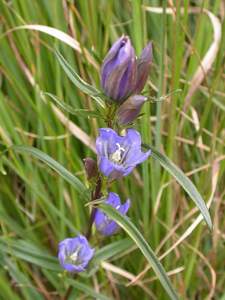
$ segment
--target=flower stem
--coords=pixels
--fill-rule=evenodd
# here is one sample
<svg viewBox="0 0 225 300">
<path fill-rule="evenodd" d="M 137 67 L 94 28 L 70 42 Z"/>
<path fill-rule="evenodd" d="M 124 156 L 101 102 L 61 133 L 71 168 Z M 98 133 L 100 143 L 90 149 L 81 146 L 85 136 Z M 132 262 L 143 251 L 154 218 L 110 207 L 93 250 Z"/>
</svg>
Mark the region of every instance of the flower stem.
<svg viewBox="0 0 225 300">
<path fill-rule="evenodd" d="M 102 180 L 100 176 L 99 175 L 95 189 L 92 193 L 91 201 L 92 201 L 96 200 L 100 198 L 102 194 L 101 192 L 102 184 Z M 89 221 L 89 225 L 87 231 L 85 235 L 88 240 L 90 239 L 91 235 L 92 226 L 94 221 L 96 212 L 96 208 L 94 207 L 93 206 L 91 213 L 90 219 Z"/>
<path fill-rule="evenodd" d="M 107 120 L 107 125 L 109 128 L 113 128 L 114 126 L 115 112 L 116 114 L 117 105 L 114 103 L 112 103 L 108 105 Z"/>
<path fill-rule="evenodd" d="M 63 300 L 68 300 L 69 297 L 72 291 L 73 287 L 71 286 L 70 285 L 66 292 L 65 297 L 64 295 Z M 75 277 L 74 276 L 74 278 L 75 278 Z"/>
</svg>

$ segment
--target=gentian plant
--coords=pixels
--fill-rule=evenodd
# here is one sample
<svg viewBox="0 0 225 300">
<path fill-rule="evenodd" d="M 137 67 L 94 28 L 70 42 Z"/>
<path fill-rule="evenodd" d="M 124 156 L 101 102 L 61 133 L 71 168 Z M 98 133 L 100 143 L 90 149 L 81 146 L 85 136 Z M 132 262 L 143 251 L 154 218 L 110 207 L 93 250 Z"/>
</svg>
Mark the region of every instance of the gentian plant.
<svg viewBox="0 0 225 300">
<path fill-rule="evenodd" d="M 67 238 L 59 243 L 58 257 L 61 267 L 70 273 L 79 273 L 88 269 L 95 252 L 90 245 L 93 241 L 92 236 L 94 223 L 96 230 L 95 234 L 102 238 L 107 238 L 118 233 L 120 226 L 124 228 L 137 245 L 151 265 L 171 299 L 178 299 L 177 294 L 173 288 L 162 266 L 148 244 L 126 215 L 132 203 L 129 199 L 123 204 L 119 196 L 111 190 L 113 182 L 130 174 L 136 166 L 146 161 L 151 155 L 159 161 L 181 184 L 200 210 L 207 223 L 211 228 L 211 220 L 206 206 L 199 193 L 189 179 L 167 158 L 153 148 L 143 144 L 140 133 L 134 127 L 136 119 L 140 116 L 141 107 L 151 99 L 141 94 L 146 83 L 152 61 L 152 42 L 148 43 L 142 52 L 139 58 L 136 57 L 134 49 L 128 36 L 122 36 L 112 46 L 104 60 L 101 69 L 101 91 L 83 81 L 69 65 L 60 53 L 56 53 L 57 58 L 69 77 L 77 87 L 94 99 L 99 106 L 97 115 L 105 122 L 105 126 L 99 129 L 99 134 L 96 139 L 96 147 L 97 159 L 88 157 L 84 158 L 84 167 L 89 186 L 90 194 L 89 203 L 92 207 L 86 233 L 73 238 Z M 87 114 L 96 118 L 96 112 L 83 111 Z M 71 113 L 74 109 L 64 106 L 63 108 Z M 55 96 L 48 94 L 55 101 Z M 69 289 L 67 295 L 71 294 Z"/>
<path fill-rule="evenodd" d="M 104 117 L 107 127 L 99 129 L 99 135 L 96 140 L 97 163 L 91 158 L 85 158 L 84 162 L 87 178 L 93 188 L 91 195 L 91 201 L 101 199 L 104 204 L 112 207 L 118 211 L 121 215 L 126 215 L 130 206 L 130 202 L 129 198 L 124 204 L 121 204 L 120 198 L 117 194 L 110 192 L 109 187 L 111 182 L 125 176 L 129 175 L 137 165 L 143 162 L 152 154 L 150 149 L 145 152 L 142 151 L 142 142 L 140 133 L 136 130 L 132 128 L 126 128 L 125 126 L 132 123 L 138 116 L 141 110 L 142 105 L 146 102 L 147 97 L 137 94 L 141 92 L 147 80 L 149 70 L 152 60 L 152 43 L 149 43 L 144 49 L 140 58 L 136 58 L 134 49 L 128 36 L 122 36 L 113 45 L 104 59 L 101 70 L 101 85 L 106 102 L 105 117 Z M 59 248 L 58 257 L 61 265 L 67 272 L 79 272 L 84 271 L 92 257 L 94 252 L 89 245 L 87 239 L 90 239 L 92 225 L 94 222 L 98 232 L 104 236 L 109 236 L 118 232 L 119 226 L 116 221 L 111 220 L 100 208 L 93 207 L 91 215 L 89 227 L 85 237 L 80 235 L 74 238 L 67 238 L 59 244 Z M 104 190 L 103 186 L 108 186 Z"/>
<path fill-rule="evenodd" d="M 97 263 L 95 259 L 98 252 L 96 241 L 109 238 L 119 232 L 120 226 L 124 229 L 143 254 L 157 275 L 168 295 L 172 299 L 179 299 L 164 269 L 147 242 L 138 229 L 127 216 L 129 208 L 132 208 L 132 200 L 121 201 L 120 196 L 112 191 L 112 185 L 130 174 L 138 164 L 144 163 L 150 157 L 156 159 L 170 174 L 174 176 L 197 206 L 209 227 L 212 227 L 210 216 L 206 205 L 195 187 L 185 174 L 164 155 L 153 148 L 143 143 L 140 133 L 134 128 L 136 119 L 141 119 L 141 107 L 152 98 L 141 94 L 147 81 L 152 61 L 152 42 L 148 43 L 142 52 L 139 58 L 136 57 L 134 49 L 128 36 L 122 36 L 112 46 L 102 63 L 100 79 L 101 85 L 101 91 L 90 85 L 82 79 L 78 75 L 60 53 L 56 51 L 56 57 L 70 79 L 79 89 L 90 96 L 95 102 L 97 106 L 95 111 L 76 109 L 64 104 L 51 94 L 45 93 L 62 108 L 70 113 L 96 118 L 100 117 L 104 124 L 100 129 L 95 142 L 96 158 L 88 157 L 84 158 L 84 167 L 85 168 L 88 188 L 76 177 L 54 160 L 35 148 L 23 147 L 13 147 L 18 151 L 28 152 L 45 162 L 75 187 L 79 186 L 83 198 L 88 199 L 88 203 L 91 208 L 89 220 L 86 231 L 75 237 L 68 237 L 59 243 L 58 250 L 58 259 L 61 266 L 67 273 L 79 273 L 84 272 L 88 274 L 95 269 Z M 69 297 L 72 288 L 67 291 L 65 299 Z M 94 249 L 92 246 L 95 242 Z"/>
</svg>

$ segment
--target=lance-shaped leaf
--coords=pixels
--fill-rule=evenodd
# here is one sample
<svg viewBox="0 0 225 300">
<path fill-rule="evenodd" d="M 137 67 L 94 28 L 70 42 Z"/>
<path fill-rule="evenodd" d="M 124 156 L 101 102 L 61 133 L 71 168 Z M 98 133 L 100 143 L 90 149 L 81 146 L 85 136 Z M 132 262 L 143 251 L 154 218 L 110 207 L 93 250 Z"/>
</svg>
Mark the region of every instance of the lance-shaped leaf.
<svg viewBox="0 0 225 300">
<path fill-rule="evenodd" d="M 175 178 L 184 189 L 199 209 L 203 216 L 209 228 L 212 230 L 212 223 L 210 215 L 207 207 L 199 192 L 198 191 L 195 186 L 187 176 L 170 160 L 164 155 L 159 152 L 155 149 L 145 144 L 142 144 L 143 148 L 147 149 L 151 149 L 152 157 L 159 161 L 159 162 L 162 166 L 164 168 Z"/>
<path fill-rule="evenodd" d="M 88 199 L 88 193 L 87 189 L 83 183 L 75 176 L 59 163 L 48 155 L 40 150 L 33 147 L 25 146 L 14 146 L 10 147 L 10 150 L 13 150 L 17 152 L 30 154 L 34 157 L 40 160 L 46 164 L 54 170 L 63 178 L 76 189 L 79 194 L 84 198 Z"/>
<path fill-rule="evenodd" d="M 103 108 L 105 107 L 103 100 L 98 96 L 101 94 L 97 89 L 86 82 L 79 76 L 66 60 L 62 55 L 60 52 L 56 51 L 55 53 L 58 60 L 63 69 L 69 78 L 74 84 L 76 86 L 82 91 L 86 94 L 87 94 L 91 97 Z"/>
<path fill-rule="evenodd" d="M 128 217 L 124 216 L 111 206 L 106 204 L 102 204 L 98 207 L 108 215 L 110 219 L 112 219 L 117 222 L 118 225 L 124 229 L 131 238 L 136 244 L 154 270 L 162 285 L 169 296 L 171 300 L 177 300 L 179 299 L 177 295 L 177 294 L 172 286 L 170 281 L 163 267 L 151 248 L 142 235 L 136 227 L 129 219 Z"/>
<path fill-rule="evenodd" d="M 4 238 L 0 238 L 0 252 L 9 254 L 20 259 L 38 266 L 42 268 L 59 272 L 62 270 L 60 266 L 56 257 L 51 256 L 48 252 L 41 249 L 27 241 L 23 240 Z"/>
<path fill-rule="evenodd" d="M 58 106 L 65 111 L 73 115 L 81 116 L 87 118 L 91 117 L 96 118 L 101 116 L 101 114 L 97 112 L 88 110 L 89 109 L 84 109 L 74 108 L 66 103 L 62 101 L 56 96 L 50 93 L 46 92 L 42 92 L 42 95 L 45 95 L 50 97 L 50 99 L 54 101 L 57 105 Z"/>
</svg>

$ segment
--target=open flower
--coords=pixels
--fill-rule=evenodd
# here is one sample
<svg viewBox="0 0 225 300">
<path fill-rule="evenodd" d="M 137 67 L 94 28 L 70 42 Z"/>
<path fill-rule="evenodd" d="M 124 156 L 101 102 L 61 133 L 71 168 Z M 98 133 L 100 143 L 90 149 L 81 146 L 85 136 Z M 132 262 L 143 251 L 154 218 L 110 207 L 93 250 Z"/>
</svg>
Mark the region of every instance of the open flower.
<svg viewBox="0 0 225 300">
<path fill-rule="evenodd" d="M 90 246 L 85 236 L 80 235 L 74 238 L 68 238 L 64 240 L 59 243 L 58 256 L 59 261 L 62 267 L 66 270 L 70 272 L 80 272 L 84 271 L 92 257 L 93 257 L 94 251 Z"/>
<path fill-rule="evenodd" d="M 141 136 L 136 130 L 132 129 L 127 129 L 125 136 L 120 136 L 113 130 L 109 128 L 100 128 L 99 131 L 99 135 L 96 141 L 96 147 L 98 158 L 99 169 L 103 174 L 111 179 L 115 179 L 124 176 L 128 175 L 136 166 L 144 161 L 148 158 L 151 153 L 151 149 L 145 153 L 141 151 Z"/>
<path fill-rule="evenodd" d="M 117 232 L 119 228 L 118 224 L 114 221 L 108 218 L 108 216 L 99 209 L 98 208 L 95 215 L 95 219 L 94 221 L 97 229 L 102 235 L 107 236 L 111 235 Z M 105 200 L 105 204 L 111 205 L 113 207 L 119 211 L 122 215 L 126 214 L 130 206 L 130 202 L 129 198 L 124 204 L 121 204 L 119 196 L 116 193 L 110 192 L 107 199 Z"/>
<path fill-rule="evenodd" d="M 134 49 L 128 36 L 121 36 L 112 46 L 105 58 L 102 65 L 101 70 L 101 84 L 104 91 L 107 96 L 117 103 L 121 103 L 129 97 L 129 96 L 140 93 L 146 83 L 149 72 L 150 67 L 152 60 L 152 43 L 149 43 L 143 50 L 140 57 L 136 58 Z"/>
</svg>

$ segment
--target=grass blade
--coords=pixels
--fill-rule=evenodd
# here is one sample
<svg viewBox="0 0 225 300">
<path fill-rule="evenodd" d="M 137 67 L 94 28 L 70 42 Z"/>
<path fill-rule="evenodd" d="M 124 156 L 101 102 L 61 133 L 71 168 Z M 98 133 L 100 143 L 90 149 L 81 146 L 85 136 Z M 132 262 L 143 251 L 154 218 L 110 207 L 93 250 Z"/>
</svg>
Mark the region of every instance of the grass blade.
<svg viewBox="0 0 225 300">
<path fill-rule="evenodd" d="M 199 209 L 203 216 L 210 230 L 212 230 L 212 223 L 210 215 L 206 205 L 200 194 L 194 185 L 188 177 L 170 160 L 164 155 L 155 149 L 144 144 L 142 146 L 147 149 L 151 149 L 152 153 L 152 157 L 159 161 L 159 162 L 179 183 L 184 189 Z"/>
</svg>

